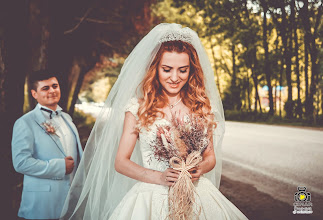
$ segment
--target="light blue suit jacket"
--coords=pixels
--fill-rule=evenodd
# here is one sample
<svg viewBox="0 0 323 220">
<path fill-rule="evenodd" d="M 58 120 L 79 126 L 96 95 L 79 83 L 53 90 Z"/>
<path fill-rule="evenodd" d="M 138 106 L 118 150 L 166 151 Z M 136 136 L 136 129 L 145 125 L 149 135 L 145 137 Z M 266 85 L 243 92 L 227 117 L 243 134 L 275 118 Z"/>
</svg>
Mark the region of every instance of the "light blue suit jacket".
<svg viewBox="0 0 323 220">
<path fill-rule="evenodd" d="M 16 121 L 13 129 L 12 146 L 12 152 L 13 166 L 17 172 L 24 174 L 23 191 L 18 216 L 28 219 L 59 219 L 70 186 L 70 175 L 65 175 L 66 170 L 64 158 L 67 156 L 59 139 L 56 135 L 48 134 L 42 124 L 46 120 L 40 109 L 36 105 L 36 108 L 23 116 Z M 62 111 L 62 117 L 74 134 L 76 139 L 79 162 L 83 152 L 77 130 L 70 116 Z"/>
</svg>

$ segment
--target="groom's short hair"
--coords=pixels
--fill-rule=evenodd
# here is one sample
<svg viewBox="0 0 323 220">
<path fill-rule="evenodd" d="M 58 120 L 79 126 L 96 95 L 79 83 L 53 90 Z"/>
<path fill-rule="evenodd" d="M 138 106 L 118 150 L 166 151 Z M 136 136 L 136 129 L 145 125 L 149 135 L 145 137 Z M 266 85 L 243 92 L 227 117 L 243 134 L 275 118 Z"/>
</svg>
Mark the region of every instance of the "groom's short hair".
<svg viewBox="0 0 323 220">
<path fill-rule="evenodd" d="M 56 73 L 48 69 L 43 69 L 45 70 L 40 70 L 32 72 L 29 76 L 28 78 L 29 86 L 30 89 L 33 90 L 37 91 L 38 82 L 41 81 L 46 80 L 50 78 L 55 77 L 57 78 Z"/>
</svg>

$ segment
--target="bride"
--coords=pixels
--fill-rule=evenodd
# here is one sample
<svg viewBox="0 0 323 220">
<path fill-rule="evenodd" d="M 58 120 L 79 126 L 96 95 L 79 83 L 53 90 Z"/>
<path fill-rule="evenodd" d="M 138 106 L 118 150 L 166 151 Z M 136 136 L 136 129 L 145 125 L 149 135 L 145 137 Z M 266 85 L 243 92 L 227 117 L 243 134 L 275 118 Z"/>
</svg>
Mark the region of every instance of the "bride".
<svg viewBox="0 0 323 220">
<path fill-rule="evenodd" d="M 242 212 L 223 196 L 219 190 L 222 165 L 221 147 L 224 130 L 224 118 L 223 109 L 219 94 L 215 84 L 212 68 L 202 45 L 196 33 L 188 28 L 183 28 L 177 24 L 160 24 L 150 31 L 137 45 L 126 60 L 117 81 L 113 87 L 90 135 L 79 167 L 66 200 L 61 219 L 84 219 L 89 220 L 118 219 L 122 220 L 167 219 L 247 219 Z M 199 139 L 204 135 L 207 140 L 203 140 L 204 146 L 200 153 L 201 160 L 191 167 L 179 168 L 161 150 L 161 145 L 169 147 L 171 140 L 174 135 L 171 131 L 182 125 L 193 124 L 197 119 L 208 123 L 204 130 L 206 134 L 194 132 L 189 135 Z M 184 174 L 189 178 L 189 182 L 192 186 L 192 198 L 180 197 L 174 197 L 174 188 L 180 181 Z M 174 212 L 181 212 L 176 202 L 190 199 L 184 209 L 189 206 L 188 211 L 179 217 L 174 216 Z M 189 160 L 189 153 L 184 150 L 177 154 L 177 158 Z M 165 136 L 168 131 L 172 133 L 166 140 Z M 169 128 L 164 132 L 160 132 L 163 128 Z M 158 138 L 163 141 L 158 142 Z"/>
</svg>

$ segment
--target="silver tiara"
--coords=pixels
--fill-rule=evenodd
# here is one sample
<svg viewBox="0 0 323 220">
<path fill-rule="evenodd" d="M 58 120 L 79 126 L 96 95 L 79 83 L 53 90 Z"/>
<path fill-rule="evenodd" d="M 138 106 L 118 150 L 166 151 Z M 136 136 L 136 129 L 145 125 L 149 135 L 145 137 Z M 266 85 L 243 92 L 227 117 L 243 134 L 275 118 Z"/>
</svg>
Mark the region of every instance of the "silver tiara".
<svg viewBox="0 0 323 220">
<path fill-rule="evenodd" d="M 168 30 L 164 35 L 159 41 L 159 43 L 161 43 L 171 41 L 183 41 L 188 43 L 192 43 L 193 38 L 189 30 L 190 29 L 182 28 L 184 29 L 174 30 Z"/>
</svg>

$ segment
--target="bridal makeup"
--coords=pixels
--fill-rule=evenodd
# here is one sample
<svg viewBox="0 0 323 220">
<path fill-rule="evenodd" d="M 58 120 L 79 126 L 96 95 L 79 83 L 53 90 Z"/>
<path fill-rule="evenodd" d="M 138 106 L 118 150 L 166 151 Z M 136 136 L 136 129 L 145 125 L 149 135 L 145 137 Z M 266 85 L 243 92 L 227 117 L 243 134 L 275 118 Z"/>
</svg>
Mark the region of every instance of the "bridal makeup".
<svg viewBox="0 0 323 220">
<path fill-rule="evenodd" d="M 158 67 L 158 77 L 159 81 L 162 86 L 164 91 L 168 96 L 172 97 L 178 95 L 183 86 L 185 85 L 188 80 L 189 76 L 190 68 L 190 64 L 189 55 L 186 53 L 168 52 L 164 52 L 161 59 L 160 63 Z"/>
</svg>

